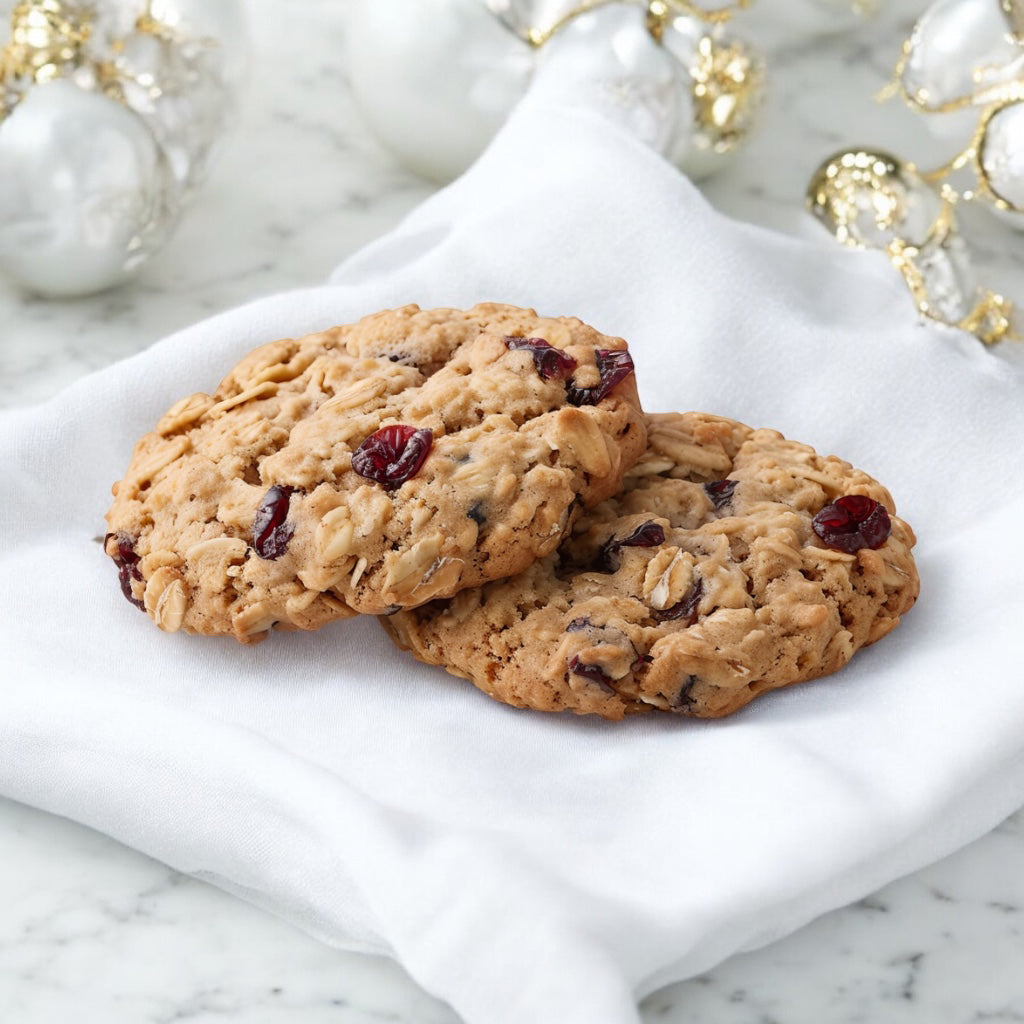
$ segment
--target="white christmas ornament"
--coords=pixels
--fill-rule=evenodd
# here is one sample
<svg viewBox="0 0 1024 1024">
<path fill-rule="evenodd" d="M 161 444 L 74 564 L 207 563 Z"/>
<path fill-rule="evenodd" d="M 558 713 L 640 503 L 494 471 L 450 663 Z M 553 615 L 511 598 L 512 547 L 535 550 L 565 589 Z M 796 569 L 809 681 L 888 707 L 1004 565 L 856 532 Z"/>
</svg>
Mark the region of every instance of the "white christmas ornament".
<svg viewBox="0 0 1024 1024">
<path fill-rule="evenodd" d="M 248 31 L 243 5 L 236 0 L 150 0 L 147 5 L 148 17 L 158 25 L 163 26 L 188 50 L 204 49 L 207 61 L 216 64 L 216 76 L 224 86 L 233 91 L 242 87 L 248 75 L 249 63 L 249 48 Z"/>
<path fill-rule="evenodd" d="M 964 133 L 958 152 L 941 167 L 921 172 L 911 163 L 873 149 L 842 150 L 825 160 L 813 175 L 807 190 L 808 210 L 845 245 L 882 250 L 902 276 L 920 314 L 967 331 L 988 345 L 1020 335 L 1019 315 L 1010 298 L 981 286 L 974 277 L 968 246 L 959 231 L 955 211 L 959 202 L 981 198 L 999 213 L 1024 221 L 1024 135 L 1024 0 L 937 0 L 919 19 L 904 46 L 894 81 L 883 95 L 899 92 L 916 112 L 927 114 L 930 126 L 939 125 L 938 134 Z"/>
<path fill-rule="evenodd" d="M 79 296 L 121 283 L 167 240 L 190 195 L 203 178 L 212 145 L 225 130 L 244 75 L 247 45 L 239 0 L 101 0 L 92 4 L 66 0 L 24 0 L 12 7 L 10 40 L 0 52 L 0 169 L 5 188 L 0 196 L 0 269 L 26 288 L 48 296 Z"/>
<path fill-rule="evenodd" d="M 533 51 L 477 0 L 357 0 L 347 27 L 349 76 L 354 95 L 373 131 L 401 162 L 419 174 L 436 181 L 446 181 L 456 176 L 480 154 L 524 92 L 533 68 Z"/>
<path fill-rule="evenodd" d="M 1005 105 L 996 109 L 987 121 L 978 157 L 985 181 L 997 201 L 1007 204 L 1013 209 L 1018 227 L 1024 218 L 1024 101 Z"/>
<path fill-rule="evenodd" d="M 410 169 L 442 183 L 460 174 L 481 152 L 542 70 L 548 89 L 557 75 L 565 75 L 565 89 L 579 102 L 614 112 L 638 135 L 695 177 L 711 172 L 749 132 L 762 89 L 762 64 L 751 48 L 729 37 L 719 24 L 735 4 L 695 17 L 696 8 L 679 0 L 423 0 L 356 0 L 348 28 L 350 82 L 356 100 L 379 139 Z"/>
<path fill-rule="evenodd" d="M 1015 36 L 1015 23 L 1024 7 L 1014 0 L 957 0 L 938 0 L 919 19 L 908 41 L 901 71 L 901 85 L 908 99 L 926 112 L 949 112 L 986 102 L 993 89 L 1020 78 L 1024 70 L 1024 46 L 1021 39 Z"/>
<path fill-rule="evenodd" d="M 965 200 L 979 199 L 1014 226 L 1024 228 L 1024 118 L 1020 115 L 1024 96 L 1024 0 L 937 0 L 919 19 L 904 46 L 895 84 L 913 110 L 928 115 L 927 124 L 938 137 L 958 136 L 958 152 L 942 166 L 924 176 Z"/>
<path fill-rule="evenodd" d="M 44 295 L 79 295 L 105 288 L 124 279 L 144 256 L 163 240 L 171 181 L 170 170 L 152 134 L 135 114 L 100 93 L 84 91 L 68 80 L 56 80 L 34 88 L 0 126 L 0 264 L 22 284 Z"/>
</svg>

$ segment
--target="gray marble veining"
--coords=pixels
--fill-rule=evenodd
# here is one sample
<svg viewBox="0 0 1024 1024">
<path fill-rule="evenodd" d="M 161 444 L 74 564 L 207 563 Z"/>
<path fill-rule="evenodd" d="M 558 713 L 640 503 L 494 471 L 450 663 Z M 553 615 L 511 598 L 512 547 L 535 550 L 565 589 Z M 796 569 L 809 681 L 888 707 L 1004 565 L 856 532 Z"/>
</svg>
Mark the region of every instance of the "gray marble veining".
<svg viewBox="0 0 1024 1024">
<path fill-rule="evenodd" d="M 0 405 L 15 405 L 47 399 L 79 376 L 134 353 L 191 322 L 269 292 L 322 281 L 337 262 L 395 223 L 433 189 L 396 165 L 362 126 L 349 97 L 342 54 L 346 3 L 250 1 L 256 67 L 238 126 L 224 144 L 207 183 L 170 243 L 129 286 L 89 299 L 49 302 L 21 295 L 0 280 Z M 456 1024 L 457 1017 L 391 962 L 330 949 L 263 913 L 70 822 L 0 799 L 0 1020 L 17 1024 L 71 1021 L 81 1024 L 276 1024 L 286 1020 L 314 1024 Z M 960 852 L 762 949 L 734 957 L 708 974 L 651 994 L 641 1007 L 647 1024 L 953 1024 L 1024 1021 L 1024 816 L 1024 811 Z M 887 147 L 923 164 L 942 156 L 941 146 L 916 118 L 894 101 L 880 107 L 872 98 L 890 72 L 919 4 L 895 1 L 880 20 L 820 39 L 792 38 L 773 52 L 771 88 L 759 131 L 731 168 L 703 185 L 710 201 L 735 217 L 800 235 L 819 230 L 802 210 L 804 187 L 817 162 L 839 147 L 861 143 Z M 980 275 L 995 287 L 1019 288 L 1024 236 L 979 209 L 966 216 Z"/>
</svg>

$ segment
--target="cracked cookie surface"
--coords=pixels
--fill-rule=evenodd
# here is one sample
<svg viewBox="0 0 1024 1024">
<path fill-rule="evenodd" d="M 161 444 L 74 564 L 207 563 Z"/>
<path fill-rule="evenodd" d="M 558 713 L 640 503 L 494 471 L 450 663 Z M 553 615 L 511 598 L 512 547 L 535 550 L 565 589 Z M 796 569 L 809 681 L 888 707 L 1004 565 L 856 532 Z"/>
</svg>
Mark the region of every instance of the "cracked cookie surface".
<svg viewBox="0 0 1024 1024">
<path fill-rule="evenodd" d="M 919 582 L 911 552 L 915 539 L 911 528 L 897 516 L 887 488 L 839 458 L 823 455 L 778 433 L 703 413 L 650 415 L 647 452 L 625 476 L 622 492 L 582 515 L 559 550 L 510 580 L 496 582 L 380 620 L 395 641 L 425 663 L 441 665 L 506 704 L 546 711 L 567 710 L 615 719 L 655 709 L 697 717 L 719 717 L 734 712 L 763 692 L 837 671 L 860 648 L 890 633 L 917 598 Z"/>
<path fill-rule="evenodd" d="M 262 346 L 242 360 L 211 395 L 197 393 L 176 404 L 136 446 L 125 477 L 114 486 L 104 549 L 116 564 L 124 596 L 144 610 L 165 630 L 232 635 L 245 643 L 261 639 L 273 625 L 307 629 L 360 612 L 379 613 L 412 606 L 521 571 L 554 550 L 580 512 L 617 492 L 624 472 L 644 451 L 646 432 L 626 344 L 571 318 L 547 318 L 510 305 L 482 304 L 466 311 L 409 306 L 369 316 L 355 324 Z"/>
</svg>

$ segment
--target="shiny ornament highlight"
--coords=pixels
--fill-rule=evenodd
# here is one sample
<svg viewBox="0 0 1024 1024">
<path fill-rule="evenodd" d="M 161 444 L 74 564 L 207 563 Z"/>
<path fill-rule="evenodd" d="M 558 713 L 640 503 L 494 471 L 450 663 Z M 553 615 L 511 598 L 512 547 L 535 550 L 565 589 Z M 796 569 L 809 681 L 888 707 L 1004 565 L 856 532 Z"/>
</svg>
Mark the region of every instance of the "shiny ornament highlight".
<svg viewBox="0 0 1024 1024">
<path fill-rule="evenodd" d="M 166 241 L 190 197 L 203 178 L 212 147 L 228 126 L 244 73 L 247 44 L 239 0 L 100 0 L 90 3 L 61 0 L 24 0 L 12 8 L 10 38 L 0 53 L 0 162 L 8 195 L 0 199 L 0 268 L 25 287 L 45 295 L 81 295 L 121 283 Z"/>
<path fill-rule="evenodd" d="M 995 110 L 987 121 L 984 135 L 979 148 L 978 158 L 985 181 L 996 201 L 1017 214 L 1024 214 L 1024 101 L 1005 105 Z"/>
<path fill-rule="evenodd" d="M 105 95 L 80 89 L 69 80 L 54 80 L 32 90 L 0 125 L 0 264 L 21 285 L 48 297 L 83 295 L 120 282 L 165 238 L 171 179 L 170 169 L 151 132 L 136 115 Z"/>
<path fill-rule="evenodd" d="M 943 212 L 943 199 L 919 177 L 914 169 L 890 154 L 881 151 L 851 150 L 838 153 L 823 162 L 812 177 L 807 192 L 811 212 L 844 244 L 855 247 L 884 249 L 896 241 L 919 247 L 926 242 Z"/>
<path fill-rule="evenodd" d="M 907 100 L 924 112 L 949 113 L 988 102 L 996 89 L 1021 78 L 1024 69 L 1024 41 L 1014 30 L 1024 8 L 1018 0 L 1009 0 L 1004 4 L 997 0 L 937 0 L 918 20 L 907 43 L 899 74 L 900 84 Z"/>
</svg>

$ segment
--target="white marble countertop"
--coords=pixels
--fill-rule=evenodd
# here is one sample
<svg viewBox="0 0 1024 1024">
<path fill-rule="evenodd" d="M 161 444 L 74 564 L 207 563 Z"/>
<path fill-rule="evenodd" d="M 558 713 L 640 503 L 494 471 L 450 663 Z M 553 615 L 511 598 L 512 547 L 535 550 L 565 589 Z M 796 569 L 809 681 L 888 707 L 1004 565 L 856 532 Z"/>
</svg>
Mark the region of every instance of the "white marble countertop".
<svg viewBox="0 0 1024 1024">
<path fill-rule="evenodd" d="M 135 352 L 178 327 L 267 292 L 321 281 L 342 258 L 385 230 L 432 189 L 401 168 L 371 138 L 349 99 L 344 59 L 345 2 L 249 0 L 256 68 L 240 121 L 178 233 L 132 284 L 90 299 L 50 302 L 21 295 L 0 279 L 0 404 L 13 405 L 44 400 L 80 375 Z M 458 1019 L 388 961 L 335 951 L 207 885 L 189 879 L 81 826 L 0 799 L 0 1020 L 14 1024 L 162 1024 L 169 1021 L 328 1024 L 447 1024 Z M 735 957 L 707 974 L 651 995 L 643 1005 L 644 1021 L 671 1024 L 855 1024 L 941 1024 L 1024 1021 L 1024 811 L 958 853 L 761 950 Z M 896 0 L 879 20 L 813 43 L 797 35 L 776 54 L 762 130 L 732 167 L 705 187 L 712 201 L 736 216 L 794 233 L 812 230 L 801 204 L 806 182 L 818 161 L 840 146 L 872 142 L 927 162 L 936 145 L 899 106 L 877 107 L 870 98 L 888 74 L 919 4 Z M 996 287 L 1018 288 L 1023 238 L 982 213 L 969 219 L 984 277 Z"/>
</svg>

